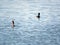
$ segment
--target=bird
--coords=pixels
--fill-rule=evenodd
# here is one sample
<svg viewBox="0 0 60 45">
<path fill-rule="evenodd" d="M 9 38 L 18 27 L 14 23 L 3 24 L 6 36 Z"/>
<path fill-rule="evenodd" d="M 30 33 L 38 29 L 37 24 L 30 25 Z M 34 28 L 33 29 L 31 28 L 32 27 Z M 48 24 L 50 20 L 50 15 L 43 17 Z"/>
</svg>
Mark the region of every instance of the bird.
<svg viewBox="0 0 60 45">
<path fill-rule="evenodd" d="M 39 20 L 40 17 L 40 13 L 38 13 L 38 16 L 36 16 Z"/>
<path fill-rule="evenodd" d="M 15 27 L 14 22 L 14 20 L 12 20 L 12 27 Z"/>
</svg>

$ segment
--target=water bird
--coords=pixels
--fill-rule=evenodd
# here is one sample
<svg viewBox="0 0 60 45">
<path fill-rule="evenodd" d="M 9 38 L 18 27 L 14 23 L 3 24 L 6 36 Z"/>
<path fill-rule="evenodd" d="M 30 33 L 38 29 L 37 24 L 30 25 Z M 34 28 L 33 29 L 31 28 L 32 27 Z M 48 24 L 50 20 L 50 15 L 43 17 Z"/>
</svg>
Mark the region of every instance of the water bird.
<svg viewBox="0 0 60 45">
<path fill-rule="evenodd" d="M 15 27 L 14 22 L 14 20 L 12 20 L 12 27 Z"/>
<path fill-rule="evenodd" d="M 39 20 L 40 17 L 40 13 L 38 13 L 38 16 L 36 16 Z"/>
</svg>

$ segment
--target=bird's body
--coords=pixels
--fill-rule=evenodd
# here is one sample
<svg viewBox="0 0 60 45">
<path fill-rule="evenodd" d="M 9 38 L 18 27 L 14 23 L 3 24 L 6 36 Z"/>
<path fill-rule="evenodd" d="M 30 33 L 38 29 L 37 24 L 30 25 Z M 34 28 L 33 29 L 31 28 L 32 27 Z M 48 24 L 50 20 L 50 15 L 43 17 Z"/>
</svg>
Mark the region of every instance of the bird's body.
<svg viewBox="0 0 60 45">
<path fill-rule="evenodd" d="M 35 16 L 38 18 L 40 18 L 40 16 Z"/>
<path fill-rule="evenodd" d="M 38 13 L 38 16 L 36 16 L 39 20 L 40 17 L 40 13 Z"/>
<path fill-rule="evenodd" d="M 16 26 L 14 24 L 14 20 L 12 20 L 12 27 Z"/>
</svg>

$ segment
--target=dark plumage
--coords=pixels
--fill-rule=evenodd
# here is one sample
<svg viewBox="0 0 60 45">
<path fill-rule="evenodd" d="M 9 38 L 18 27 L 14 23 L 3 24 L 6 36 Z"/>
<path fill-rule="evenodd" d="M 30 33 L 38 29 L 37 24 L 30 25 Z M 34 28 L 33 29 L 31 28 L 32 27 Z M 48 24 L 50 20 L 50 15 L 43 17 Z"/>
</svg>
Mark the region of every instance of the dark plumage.
<svg viewBox="0 0 60 45">
<path fill-rule="evenodd" d="M 14 22 L 14 20 L 12 20 L 12 27 L 15 27 Z"/>
<path fill-rule="evenodd" d="M 38 13 L 38 16 L 35 17 L 40 18 L 40 13 Z"/>
<path fill-rule="evenodd" d="M 11 22 L 14 24 L 14 21 Z"/>
</svg>

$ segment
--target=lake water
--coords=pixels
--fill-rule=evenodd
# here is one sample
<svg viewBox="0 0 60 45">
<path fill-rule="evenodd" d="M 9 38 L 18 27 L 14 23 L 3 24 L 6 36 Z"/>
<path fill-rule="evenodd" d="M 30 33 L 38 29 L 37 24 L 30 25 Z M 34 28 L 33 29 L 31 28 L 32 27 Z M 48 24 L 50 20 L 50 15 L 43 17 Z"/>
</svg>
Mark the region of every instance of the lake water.
<svg viewBox="0 0 60 45">
<path fill-rule="evenodd" d="M 60 45 L 60 0 L 0 0 L 0 45 Z M 11 23 L 12 19 L 14 19 L 15 25 L 15 27 L 13 28 L 11 27 Z M 40 12 L 41 17 L 42 18 L 38 19 L 35 17 L 39 14 L 37 13 Z"/>
</svg>

